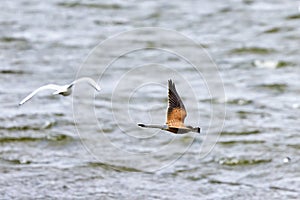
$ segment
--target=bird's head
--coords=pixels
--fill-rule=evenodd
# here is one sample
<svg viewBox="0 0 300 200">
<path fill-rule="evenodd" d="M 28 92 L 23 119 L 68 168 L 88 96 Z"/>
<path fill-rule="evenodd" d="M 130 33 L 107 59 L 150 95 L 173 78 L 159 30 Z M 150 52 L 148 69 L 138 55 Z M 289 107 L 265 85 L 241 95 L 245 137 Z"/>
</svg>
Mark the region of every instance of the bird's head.
<svg viewBox="0 0 300 200">
<path fill-rule="evenodd" d="M 201 132 L 201 128 L 198 127 L 186 126 L 187 128 L 194 132 L 200 133 Z"/>
<path fill-rule="evenodd" d="M 73 92 L 70 90 L 66 91 L 56 91 L 52 94 L 55 95 L 59 95 L 57 94 L 65 96 L 68 96 Z"/>
</svg>

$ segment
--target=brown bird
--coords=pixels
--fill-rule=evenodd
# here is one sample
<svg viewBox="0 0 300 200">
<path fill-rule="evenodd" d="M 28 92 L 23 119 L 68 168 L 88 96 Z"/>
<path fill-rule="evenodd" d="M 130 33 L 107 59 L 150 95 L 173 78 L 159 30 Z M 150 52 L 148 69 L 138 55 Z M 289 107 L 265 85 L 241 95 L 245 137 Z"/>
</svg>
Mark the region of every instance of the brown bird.
<svg viewBox="0 0 300 200">
<path fill-rule="evenodd" d="M 176 90 L 175 85 L 172 81 L 173 80 L 169 80 L 168 83 L 168 103 L 167 116 L 167 120 L 166 125 L 154 125 L 138 124 L 138 126 L 146 128 L 156 128 L 168 131 L 177 134 L 182 134 L 190 132 L 195 132 L 200 133 L 201 128 L 197 127 L 187 126 L 184 125 L 184 121 L 187 115 L 187 113 L 184 105 Z"/>
</svg>

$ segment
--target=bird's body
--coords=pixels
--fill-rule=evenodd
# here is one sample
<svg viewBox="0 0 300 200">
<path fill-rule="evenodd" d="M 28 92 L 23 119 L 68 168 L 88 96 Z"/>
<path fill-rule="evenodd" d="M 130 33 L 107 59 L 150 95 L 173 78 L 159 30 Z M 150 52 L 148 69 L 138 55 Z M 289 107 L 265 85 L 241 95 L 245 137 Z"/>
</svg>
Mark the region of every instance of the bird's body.
<svg viewBox="0 0 300 200">
<path fill-rule="evenodd" d="M 100 91 L 101 88 L 100 87 L 93 79 L 87 77 L 84 77 L 80 78 L 67 85 L 62 85 L 64 86 L 53 84 L 49 84 L 41 87 L 35 90 L 23 99 L 19 104 L 20 105 L 24 104 L 26 102 L 30 99 L 36 94 L 41 91 L 46 90 L 55 90 L 55 92 L 53 92 L 53 95 L 57 95 L 58 94 L 65 96 L 69 96 L 72 92 L 72 87 L 76 84 L 80 82 L 86 82 L 93 87 L 98 91 Z"/>
<path fill-rule="evenodd" d="M 182 134 L 190 132 L 195 132 L 200 133 L 200 128 L 198 127 L 184 126 L 184 121 L 187 115 L 187 113 L 184 105 L 176 90 L 175 85 L 172 81 L 173 80 L 169 80 L 168 83 L 168 103 L 167 116 L 167 120 L 165 125 L 154 125 L 138 124 L 138 126 L 146 128 L 156 128 L 168 131 L 177 134 Z"/>
</svg>

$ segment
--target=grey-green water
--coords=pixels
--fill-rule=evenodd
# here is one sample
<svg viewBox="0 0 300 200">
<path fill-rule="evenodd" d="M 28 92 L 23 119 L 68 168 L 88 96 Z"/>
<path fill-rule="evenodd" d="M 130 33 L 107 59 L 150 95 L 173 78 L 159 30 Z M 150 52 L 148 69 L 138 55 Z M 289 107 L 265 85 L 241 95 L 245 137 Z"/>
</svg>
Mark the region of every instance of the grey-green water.
<svg viewBox="0 0 300 200">
<path fill-rule="evenodd" d="M 0 195 L 1 199 L 55 198 L 66 199 L 86 198 L 93 199 L 298 199 L 300 192 L 299 148 L 300 82 L 299 58 L 300 20 L 299 2 L 290 0 L 284 1 L 233 0 L 219 1 L 113 1 L 109 2 L 91 1 L 30 1 L 26 0 L 10 1 L 1 1 L 0 24 L 0 108 Z M 136 28 L 151 26 L 161 27 L 178 31 L 202 44 L 218 66 L 224 85 L 226 99 L 211 99 L 203 81 L 197 77 L 188 64 L 172 55 L 154 50 L 149 50 L 125 55 L 113 64 L 101 81 L 102 92 L 95 96 L 94 106 L 99 126 L 93 126 L 84 121 L 78 135 L 72 113 L 77 107 L 71 96 L 67 97 L 52 96 L 45 93 L 39 95 L 21 107 L 17 106 L 20 100 L 32 90 L 46 83 L 66 84 L 74 79 L 79 68 L 93 48 L 100 42 L 113 35 Z M 122 75 L 136 65 L 149 64 L 153 61 L 172 67 L 189 80 L 197 95 L 192 97 L 180 78 L 175 78 L 178 89 L 189 112 L 187 123 L 203 127 L 203 134 L 196 136 L 192 134 L 177 136 L 161 131 L 157 132 L 138 128 L 135 123 L 152 121 L 163 124 L 167 101 L 166 86 L 168 77 L 172 75 L 162 66 L 150 64 L 148 73 L 137 70 L 119 88 L 112 110 L 118 113 L 129 112 L 132 123 L 117 125 L 111 109 L 113 81 L 118 81 Z M 226 117 L 222 133 L 212 151 L 205 158 L 200 158 L 201 145 L 209 131 L 211 105 L 222 105 L 226 102 Z M 96 79 L 105 59 L 99 58 L 93 61 L 100 65 L 91 65 L 85 73 Z M 150 47 L 157 45 L 151 41 L 155 36 L 144 34 L 130 40 L 132 47 L 143 40 Z M 158 83 L 144 86 L 142 90 L 131 91 L 139 83 L 155 77 Z M 116 51 L 107 52 L 108 60 L 115 57 Z M 128 92 L 131 96 L 129 103 L 121 98 Z M 184 46 L 192 54 L 196 49 Z M 288 164 L 283 161 L 286 157 L 292 158 Z M 106 137 L 111 143 L 103 142 Z M 153 157 L 146 157 L 153 152 Z"/>
</svg>

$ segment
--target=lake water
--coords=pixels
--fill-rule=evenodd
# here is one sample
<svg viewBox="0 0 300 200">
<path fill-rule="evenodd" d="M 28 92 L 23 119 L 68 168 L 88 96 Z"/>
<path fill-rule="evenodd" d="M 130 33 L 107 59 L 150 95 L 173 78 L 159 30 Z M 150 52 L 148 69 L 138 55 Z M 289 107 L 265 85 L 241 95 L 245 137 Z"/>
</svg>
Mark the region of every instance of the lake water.
<svg viewBox="0 0 300 200">
<path fill-rule="evenodd" d="M 300 37 L 300 2 L 292 0 L 259 1 L 254 0 L 198 1 L 113 1 L 109 2 L 91 1 L 55 1 L 19 0 L 1 2 L 0 25 L 0 109 L 0 199 L 28 199 L 32 198 L 55 199 L 252 199 L 298 199 L 300 195 L 300 174 L 299 165 L 300 67 L 299 47 Z M 202 134 L 175 135 L 167 132 L 140 128 L 137 123 L 147 123 L 164 124 L 167 104 L 167 82 L 170 78 L 174 80 L 179 94 L 182 98 L 188 113 L 186 124 L 202 127 Z M 101 92 L 97 93 L 83 83 L 75 87 L 73 97 L 52 96 L 50 91 L 41 93 L 22 106 L 17 105 L 31 91 L 47 83 L 67 84 L 79 76 L 89 76 L 97 80 L 102 88 Z"/>
</svg>

